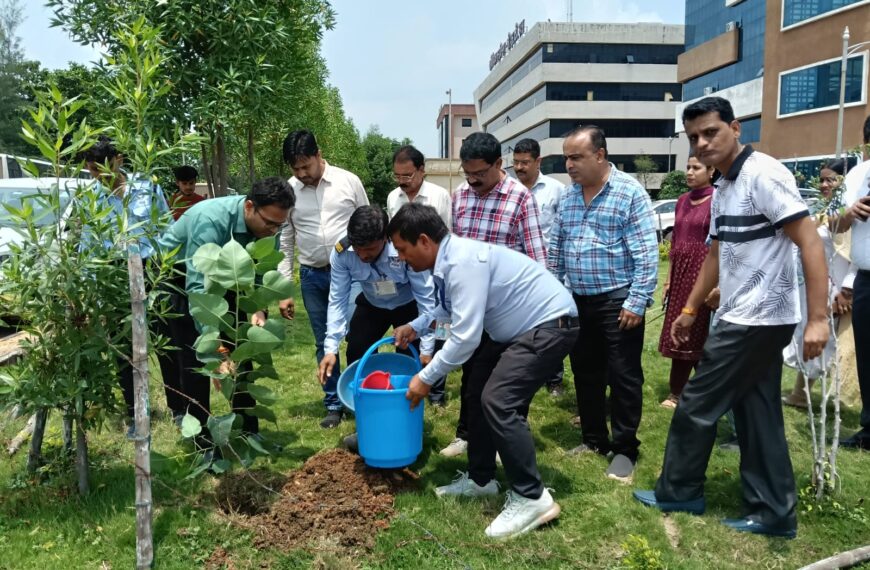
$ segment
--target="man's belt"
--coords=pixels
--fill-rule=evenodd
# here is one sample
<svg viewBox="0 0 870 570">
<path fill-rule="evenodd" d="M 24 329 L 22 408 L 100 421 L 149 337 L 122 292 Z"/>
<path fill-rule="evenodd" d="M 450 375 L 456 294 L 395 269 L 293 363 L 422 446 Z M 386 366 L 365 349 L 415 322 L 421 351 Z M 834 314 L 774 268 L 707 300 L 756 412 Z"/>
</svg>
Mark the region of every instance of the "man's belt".
<svg viewBox="0 0 870 570">
<path fill-rule="evenodd" d="M 580 321 L 578 317 L 562 316 L 562 317 L 541 323 L 533 328 L 540 329 L 548 329 L 552 328 L 561 329 L 568 329 L 580 327 Z"/>
</svg>

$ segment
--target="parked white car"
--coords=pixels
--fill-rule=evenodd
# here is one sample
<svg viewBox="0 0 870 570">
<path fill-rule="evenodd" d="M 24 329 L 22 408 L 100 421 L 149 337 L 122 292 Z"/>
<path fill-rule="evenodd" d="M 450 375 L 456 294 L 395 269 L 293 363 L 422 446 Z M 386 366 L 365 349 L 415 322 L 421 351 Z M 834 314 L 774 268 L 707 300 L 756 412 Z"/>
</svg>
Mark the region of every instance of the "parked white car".
<svg viewBox="0 0 870 570">
<path fill-rule="evenodd" d="M 653 206 L 654 222 L 659 240 L 669 240 L 675 223 L 675 211 L 677 199 L 668 199 L 666 200 L 660 200 L 653 202 Z"/>
<path fill-rule="evenodd" d="M 13 217 L 5 206 L 10 206 L 17 209 L 22 207 L 25 202 L 29 202 L 34 210 L 35 219 L 40 226 L 59 223 L 52 213 L 45 210 L 44 205 L 41 201 L 27 198 L 43 193 L 48 193 L 53 185 L 58 179 L 52 178 L 16 178 L 14 179 L 0 179 L 0 264 L 10 255 L 12 244 L 22 244 L 27 238 L 25 231 Z M 60 186 L 63 190 L 60 197 L 62 204 L 66 207 L 73 192 L 82 181 L 75 179 L 59 179 Z"/>
</svg>

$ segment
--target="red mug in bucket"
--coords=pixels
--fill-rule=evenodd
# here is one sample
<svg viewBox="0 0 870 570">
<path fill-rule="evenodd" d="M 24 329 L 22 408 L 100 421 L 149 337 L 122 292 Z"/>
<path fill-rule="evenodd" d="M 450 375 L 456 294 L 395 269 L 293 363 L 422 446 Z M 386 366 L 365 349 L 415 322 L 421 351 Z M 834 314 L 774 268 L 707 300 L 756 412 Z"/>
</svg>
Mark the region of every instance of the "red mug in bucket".
<svg viewBox="0 0 870 570">
<path fill-rule="evenodd" d="M 391 376 L 389 372 L 379 371 L 374 371 L 367 376 L 363 381 L 360 387 L 367 389 L 392 390 L 393 388 L 390 382 L 390 378 Z"/>
</svg>

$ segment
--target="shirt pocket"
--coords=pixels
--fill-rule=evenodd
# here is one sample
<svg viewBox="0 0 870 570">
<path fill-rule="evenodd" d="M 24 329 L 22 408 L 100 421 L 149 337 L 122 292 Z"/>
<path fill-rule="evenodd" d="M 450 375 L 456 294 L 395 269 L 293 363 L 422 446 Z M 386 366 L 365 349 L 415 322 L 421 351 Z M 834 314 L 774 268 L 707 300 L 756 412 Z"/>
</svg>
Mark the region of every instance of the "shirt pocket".
<svg viewBox="0 0 870 570">
<path fill-rule="evenodd" d="M 584 236 L 600 246 L 611 248 L 619 245 L 623 239 L 625 232 L 626 217 L 618 212 L 592 212 L 589 219 L 586 223 L 586 229 Z"/>
</svg>

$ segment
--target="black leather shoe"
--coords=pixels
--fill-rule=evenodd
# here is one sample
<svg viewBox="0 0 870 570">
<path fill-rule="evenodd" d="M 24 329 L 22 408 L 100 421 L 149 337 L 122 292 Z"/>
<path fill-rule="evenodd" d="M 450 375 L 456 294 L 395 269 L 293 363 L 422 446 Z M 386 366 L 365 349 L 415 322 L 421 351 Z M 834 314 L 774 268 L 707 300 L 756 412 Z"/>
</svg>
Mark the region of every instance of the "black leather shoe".
<svg viewBox="0 0 870 570">
<path fill-rule="evenodd" d="M 343 418 L 343 414 L 341 410 L 329 410 L 326 415 L 324 419 L 320 422 L 320 427 L 325 429 L 329 429 L 337 427 L 341 422 Z"/>
<path fill-rule="evenodd" d="M 723 519 L 721 523 L 739 532 L 744 532 L 788 539 L 794 539 L 796 536 L 796 529 L 775 527 L 747 518 L 740 518 L 738 519 Z"/>
<path fill-rule="evenodd" d="M 704 513 L 705 509 L 705 500 L 703 496 L 694 500 L 686 501 L 660 501 L 656 499 L 654 490 L 636 490 L 632 493 L 636 500 L 647 506 L 656 508 L 663 512 L 684 512 L 696 515 L 700 515 Z"/>
<path fill-rule="evenodd" d="M 840 440 L 839 446 L 850 449 L 857 449 L 870 450 L 870 434 L 866 430 L 862 430 L 857 432 L 850 437 L 844 440 Z"/>
</svg>

